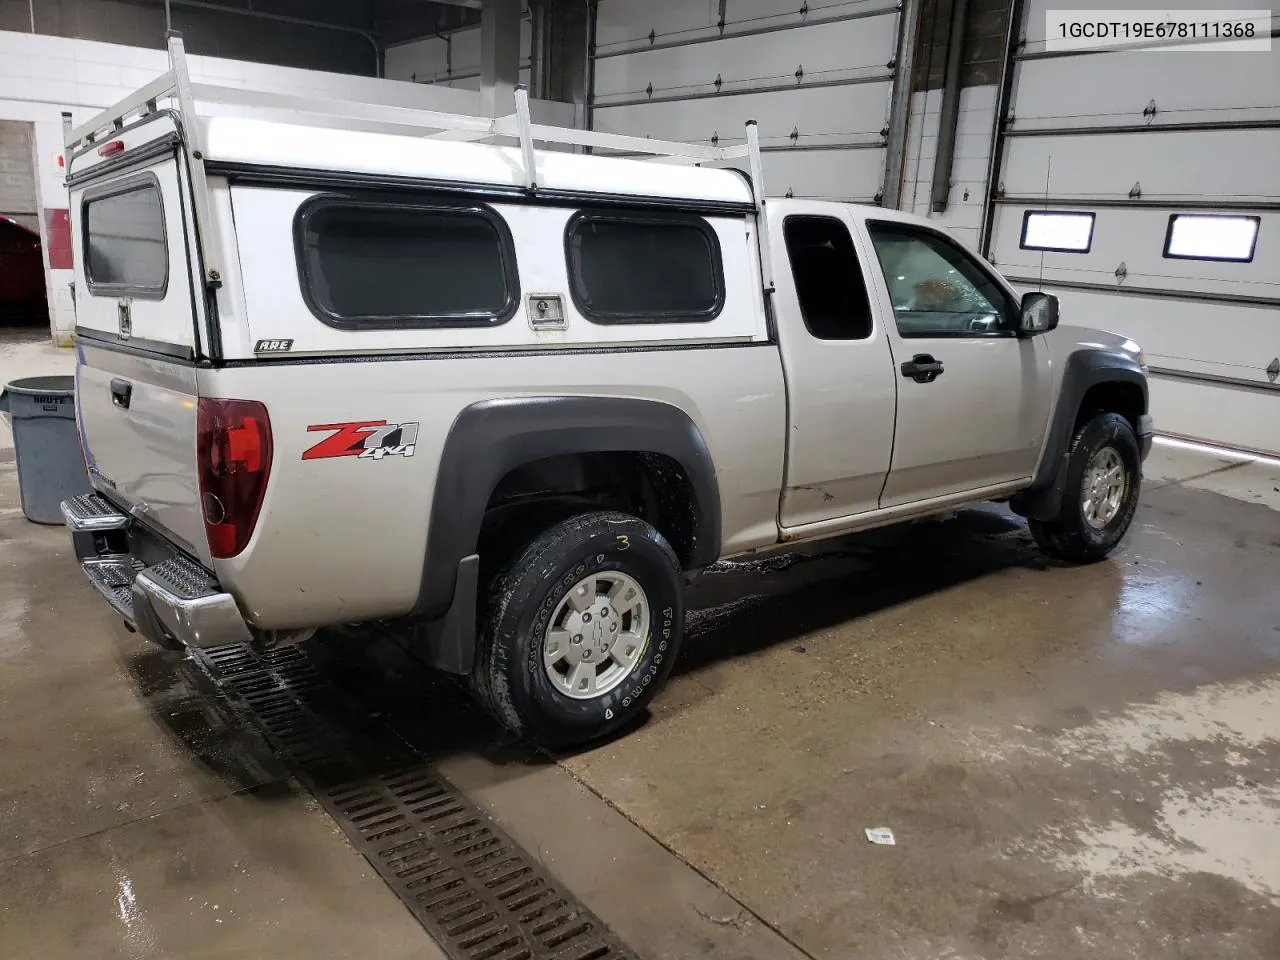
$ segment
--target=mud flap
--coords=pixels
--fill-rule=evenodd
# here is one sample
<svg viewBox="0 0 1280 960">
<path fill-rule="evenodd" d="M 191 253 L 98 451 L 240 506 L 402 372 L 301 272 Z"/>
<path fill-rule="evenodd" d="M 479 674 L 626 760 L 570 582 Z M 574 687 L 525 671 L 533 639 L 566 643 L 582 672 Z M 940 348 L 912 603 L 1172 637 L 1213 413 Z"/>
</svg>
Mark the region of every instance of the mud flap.
<svg viewBox="0 0 1280 960">
<path fill-rule="evenodd" d="M 476 616 L 480 558 L 478 554 L 473 554 L 462 559 L 458 565 L 453 598 L 448 611 L 438 619 L 414 624 L 410 649 L 414 656 L 431 667 L 454 674 L 469 675 L 475 663 L 476 631 Z"/>
<path fill-rule="evenodd" d="M 1062 454 L 1051 481 L 1048 485 L 1023 491 L 1012 497 L 1009 502 L 1010 509 L 1019 515 L 1029 519 L 1048 521 L 1057 517 L 1060 512 L 1070 455 L 1069 451 Z"/>
</svg>

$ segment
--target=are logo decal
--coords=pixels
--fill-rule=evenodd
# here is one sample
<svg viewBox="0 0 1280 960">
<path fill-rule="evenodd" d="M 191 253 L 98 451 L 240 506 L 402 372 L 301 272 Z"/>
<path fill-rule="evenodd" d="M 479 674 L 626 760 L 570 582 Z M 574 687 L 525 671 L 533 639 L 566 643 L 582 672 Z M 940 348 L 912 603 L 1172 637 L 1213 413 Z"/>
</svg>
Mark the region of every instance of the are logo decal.
<svg viewBox="0 0 1280 960">
<path fill-rule="evenodd" d="M 343 457 L 356 457 L 360 459 L 380 460 L 388 456 L 413 457 L 419 426 L 419 422 L 393 423 L 380 420 L 312 425 L 307 427 L 308 432 L 329 432 L 330 435 L 302 453 L 303 460 Z"/>
</svg>

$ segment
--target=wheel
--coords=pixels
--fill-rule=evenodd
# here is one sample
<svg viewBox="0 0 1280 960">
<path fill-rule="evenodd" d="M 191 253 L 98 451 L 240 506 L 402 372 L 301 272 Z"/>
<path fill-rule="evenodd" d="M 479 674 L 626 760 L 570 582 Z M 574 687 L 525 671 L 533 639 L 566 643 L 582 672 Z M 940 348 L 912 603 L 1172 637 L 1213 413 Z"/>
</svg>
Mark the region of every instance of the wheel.
<svg viewBox="0 0 1280 960">
<path fill-rule="evenodd" d="M 670 673 L 684 629 L 682 570 L 671 547 L 657 530 L 634 516 L 616 512 L 595 512 L 574 516 L 543 531 L 505 567 L 493 582 L 473 681 L 479 699 L 509 730 L 548 747 L 566 747 L 601 738 L 619 729 L 639 714 Z"/>
<path fill-rule="evenodd" d="M 1138 503 L 1141 484 L 1141 457 L 1138 442 L 1131 425 L 1122 415 L 1102 412 L 1080 426 L 1073 439 L 1066 468 L 1067 474 L 1058 518 L 1047 521 L 1029 520 L 1030 531 L 1041 550 L 1056 558 L 1078 563 L 1089 563 L 1101 560 L 1118 544 L 1128 530 Z"/>
</svg>

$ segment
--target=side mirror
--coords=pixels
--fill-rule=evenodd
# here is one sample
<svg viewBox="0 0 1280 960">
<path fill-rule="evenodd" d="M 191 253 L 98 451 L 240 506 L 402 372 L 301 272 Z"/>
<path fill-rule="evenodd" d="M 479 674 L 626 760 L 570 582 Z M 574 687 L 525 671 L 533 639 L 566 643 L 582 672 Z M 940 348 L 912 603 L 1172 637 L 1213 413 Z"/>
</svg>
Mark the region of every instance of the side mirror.
<svg viewBox="0 0 1280 960">
<path fill-rule="evenodd" d="M 1038 292 L 1024 294 L 1021 304 L 1020 332 L 1024 334 L 1032 335 L 1051 331 L 1059 325 L 1059 301 L 1055 295 Z"/>
</svg>

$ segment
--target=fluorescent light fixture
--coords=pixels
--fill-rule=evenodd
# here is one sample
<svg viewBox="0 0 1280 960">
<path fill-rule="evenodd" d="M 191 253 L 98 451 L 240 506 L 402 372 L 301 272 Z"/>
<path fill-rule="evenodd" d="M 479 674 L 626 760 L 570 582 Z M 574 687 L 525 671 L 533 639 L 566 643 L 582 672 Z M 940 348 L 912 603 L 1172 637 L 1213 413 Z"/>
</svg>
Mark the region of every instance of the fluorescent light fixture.
<svg viewBox="0 0 1280 960">
<path fill-rule="evenodd" d="M 1259 233 L 1260 218 L 1256 216 L 1238 216 L 1174 214 L 1170 218 L 1164 253 L 1165 258 L 1208 260 L 1238 262 L 1252 262 Z"/>
<path fill-rule="evenodd" d="M 1089 212 L 1047 211 L 1026 211 L 1024 215 L 1022 235 L 1020 247 L 1024 249 L 1079 253 L 1090 252 L 1096 214 Z"/>
</svg>

